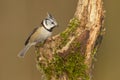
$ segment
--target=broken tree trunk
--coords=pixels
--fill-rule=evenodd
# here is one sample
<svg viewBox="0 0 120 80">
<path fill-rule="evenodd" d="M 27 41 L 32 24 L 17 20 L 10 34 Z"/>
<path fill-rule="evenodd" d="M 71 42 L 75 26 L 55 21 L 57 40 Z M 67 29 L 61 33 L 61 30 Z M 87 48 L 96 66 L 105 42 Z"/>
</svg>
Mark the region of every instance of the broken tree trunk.
<svg viewBox="0 0 120 80">
<path fill-rule="evenodd" d="M 41 80 L 90 80 L 91 78 L 91 71 L 92 61 L 97 50 L 101 42 L 103 35 L 103 26 L 104 16 L 103 5 L 102 0 L 78 0 L 78 3 L 76 11 L 74 16 L 73 19 L 71 19 L 68 26 L 66 30 L 59 34 L 55 36 L 54 36 L 45 42 L 45 44 L 40 46 L 36 48 L 37 60 L 37 68 L 40 69 L 41 75 Z"/>
</svg>

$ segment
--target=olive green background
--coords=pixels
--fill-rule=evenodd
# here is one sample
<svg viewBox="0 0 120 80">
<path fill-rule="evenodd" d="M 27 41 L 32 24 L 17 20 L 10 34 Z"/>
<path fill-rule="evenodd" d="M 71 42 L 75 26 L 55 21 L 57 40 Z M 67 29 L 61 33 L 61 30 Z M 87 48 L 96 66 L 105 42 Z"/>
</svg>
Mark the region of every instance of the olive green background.
<svg viewBox="0 0 120 80">
<path fill-rule="evenodd" d="M 66 28 L 67 24 L 69 21 L 73 16 L 76 8 L 77 2 L 77 0 L 0 0 L 0 80 L 40 80 L 40 74 L 38 70 L 36 68 L 35 57 L 34 50 L 35 48 L 33 47 L 29 50 L 25 58 L 21 59 L 17 57 L 18 52 L 24 47 L 24 42 L 29 34 L 33 29 L 35 27 L 40 25 L 42 20 L 46 15 L 47 12 L 51 13 L 57 20 L 60 26 L 53 31 L 53 35 L 55 35 L 61 32 Z M 120 46 L 120 26 L 119 28 L 120 19 L 119 21 L 120 15 L 120 7 L 119 5 L 120 1 L 118 0 L 107 0 L 105 1 L 104 2 L 104 7 L 106 11 L 105 23 L 106 31 L 103 42 L 96 56 L 97 61 L 95 63 L 95 68 L 93 71 L 94 80 L 120 80 L 120 53 L 120 49 L 119 44 Z"/>
</svg>

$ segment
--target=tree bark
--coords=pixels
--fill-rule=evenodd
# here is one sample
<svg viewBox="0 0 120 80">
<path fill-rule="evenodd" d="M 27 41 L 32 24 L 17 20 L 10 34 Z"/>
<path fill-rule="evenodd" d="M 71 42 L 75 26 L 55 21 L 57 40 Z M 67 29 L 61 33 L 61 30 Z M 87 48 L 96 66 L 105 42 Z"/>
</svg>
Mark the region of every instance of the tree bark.
<svg viewBox="0 0 120 80">
<path fill-rule="evenodd" d="M 103 4 L 102 0 L 78 0 L 78 3 L 76 11 L 74 16 L 73 19 L 71 19 L 68 26 L 66 30 L 59 34 L 50 38 L 46 41 L 44 45 L 40 45 L 40 47 L 36 47 L 37 61 L 37 67 L 41 72 L 41 80 L 91 80 L 92 63 L 94 56 L 100 45 L 103 37 L 104 27 L 103 28 L 104 16 Z"/>
</svg>

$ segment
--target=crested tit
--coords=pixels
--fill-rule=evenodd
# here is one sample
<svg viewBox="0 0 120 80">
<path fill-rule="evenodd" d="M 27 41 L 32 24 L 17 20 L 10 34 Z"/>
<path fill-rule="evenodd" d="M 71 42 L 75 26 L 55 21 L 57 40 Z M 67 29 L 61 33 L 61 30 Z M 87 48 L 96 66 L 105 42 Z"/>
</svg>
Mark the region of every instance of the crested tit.
<svg viewBox="0 0 120 80">
<path fill-rule="evenodd" d="M 28 38 L 27 39 L 25 43 L 25 47 L 19 52 L 18 57 L 24 57 L 24 56 L 31 46 L 35 45 L 40 42 L 44 42 L 47 38 L 51 36 L 53 28 L 55 28 L 57 25 L 57 23 L 55 19 L 54 19 L 52 15 L 48 14 L 46 18 L 43 20 L 41 24 L 43 25 L 40 27 L 35 28 Z"/>
</svg>

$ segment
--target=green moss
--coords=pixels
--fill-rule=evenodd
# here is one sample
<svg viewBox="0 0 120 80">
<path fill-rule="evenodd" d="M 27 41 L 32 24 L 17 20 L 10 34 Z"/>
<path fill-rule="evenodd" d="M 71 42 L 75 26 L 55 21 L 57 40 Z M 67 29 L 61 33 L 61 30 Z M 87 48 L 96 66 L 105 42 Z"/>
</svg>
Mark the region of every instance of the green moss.
<svg viewBox="0 0 120 80">
<path fill-rule="evenodd" d="M 74 31 L 76 28 L 76 26 L 77 28 L 80 23 L 78 19 L 74 18 L 72 19 L 71 19 L 69 24 L 68 25 L 67 29 L 63 32 L 62 31 L 61 35 L 63 38 L 68 36 L 66 35 L 70 35 L 68 34 L 73 32 L 71 31 Z"/>
<path fill-rule="evenodd" d="M 96 53 L 98 49 L 98 47 L 95 47 L 92 52 L 92 53 L 93 58 Z"/>
<path fill-rule="evenodd" d="M 71 54 L 67 56 L 65 68 L 67 73 L 68 73 L 68 76 L 70 80 L 77 80 L 80 76 L 83 80 L 83 78 L 86 78 L 87 74 L 86 76 L 86 71 L 85 71 L 87 67 L 84 63 L 84 57 L 79 54 L 81 53 L 71 53 Z"/>
<path fill-rule="evenodd" d="M 79 77 L 83 80 L 89 80 L 89 78 L 87 74 L 86 75 L 86 71 L 87 67 L 84 63 L 85 58 L 84 57 L 79 54 L 81 53 L 70 53 L 69 55 L 64 58 L 57 55 L 55 55 L 55 60 L 54 58 L 53 62 L 47 64 L 49 65 L 47 67 L 41 64 L 39 64 L 42 69 L 45 73 L 48 79 L 49 80 L 52 78 L 50 77 L 54 75 L 56 79 L 57 79 L 65 73 L 66 75 L 67 73 L 67 77 L 68 75 L 69 80 L 77 80 Z"/>
<path fill-rule="evenodd" d="M 63 57 L 59 56 L 57 53 L 54 55 L 54 59 L 49 63 L 48 62 L 48 66 L 46 66 L 43 64 L 39 63 L 40 68 L 42 68 L 42 69 L 46 75 L 48 79 L 49 80 L 50 80 L 52 75 L 53 76 L 57 79 L 56 80 L 61 76 L 65 74 L 68 76 L 68 80 L 78 80 L 76 79 L 81 78 L 83 80 L 89 80 L 89 77 L 87 73 L 86 74 L 87 67 L 88 69 L 87 65 L 84 64 L 85 60 L 85 56 L 81 55 L 79 51 L 78 52 L 73 50 L 71 50 L 67 56 Z M 76 48 L 80 48 L 80 43 L 75 44 L 73 43 L 71 47 L 75 48 L 74 47 L 76 46 Z"/>
<path fill-rule="evenodd" d="M 66 30 L 59 35 L 62 37 L 62 41 L 60 47 L 59 45 L 60 48 L 66 44 L 69 39 L 68 38 L 71 34 L 71 36 L 76 34 L 74 33 L 76 32 L 74 32 L 77 28 L 80 23 L 78 19 L 76 18 L 72 18 L 74 19 L 71 19 L 69 24 Z"/>
<path fill-rule="evenodd" d="M 62 75 L 66 74 L 68 78 L 68 80 L 79 80 L 77 79 L 81 78 L 81 80 L 89 80 L 89 76 L 86 71 L 88 68 L 86 64 L 84 63 L 85 61 L 85 56 L 80 53 L 80 43 L 79 40 L 77 44 L 76 42 L 71 44 L 70 47 L 70 51 L 68 51 L 69 54 L 63 57 L 59 55 L 57 55 L 59 54 L 55 52 L 54 59 L 53 58 L 51 62 L 47 62 L 47 66 L 44 64 L 40 62 L 38 62 L 38 66 L 43 70 L 46 75 L 48 79 L 49 80 L 51 79 L 51 75 L 53 78 L 53 75 L 55 79 L 56 77 L 56 80 L 60 78 Z M 69 27 L 63 32 L 62 32 L 60 36 L 63 38 L 59 47 L 60 48 L 61 48 L 66 44 L 69 39 L 67 38 L 70 36 L 75 35 L 75 31 L 73 30 L 77 30 L 76 29 L 79 24 L 79 21 L 75 18 L 73 18 L 70 22 Z"/>
<path fill-rule="evenodd" d="M 103 36 L 105 32 L 102 28 L 101 31 L 100 31 L 95 43 L 94 48 L 92 52 L 92 56 L 94 60 L 94 57 L 98 50 L 102 42 L 103 38 Z"/>
</svg>

